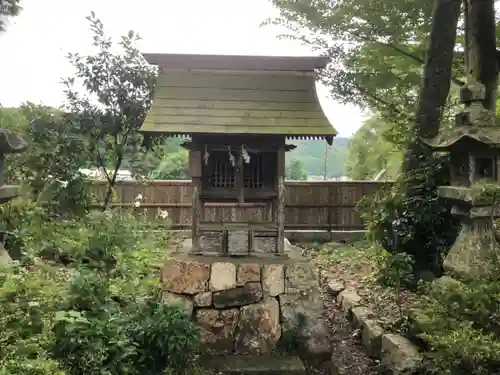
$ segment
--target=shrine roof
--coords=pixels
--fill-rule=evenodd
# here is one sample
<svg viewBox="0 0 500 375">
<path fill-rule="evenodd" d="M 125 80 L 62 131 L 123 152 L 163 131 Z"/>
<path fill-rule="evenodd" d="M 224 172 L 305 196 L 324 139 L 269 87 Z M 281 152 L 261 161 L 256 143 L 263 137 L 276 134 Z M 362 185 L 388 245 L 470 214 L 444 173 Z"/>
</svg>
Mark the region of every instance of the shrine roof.
<svg viewBox="0 0 500 375">
<path fill-rule="evenodd" d="M 257 135 L 282 135 L 288 138 L 325 138 L 330 144 L 337 132 L 327 118 L 322 109 L 316 92 L 315 71 L 326 66 L 328 59 L 323 57 L 279 57 L 163 54 L 144 54 L 145 59 L 150 63 L 159 67 L 159 73 L 152 107 L 140 130 L 146 133 L 175 135 L 212 134 Z"/>
<path fill-rule="evenodd" d="M 478 142 L 487 145 L 500 147 L 500 127 L 492 126 L 456 126 L 458 127 L 443 131 L 436 137 L 431 139 L 422 139 L 422 141 L 430 147 L 437 150 L 446 150 L 451 148 L 459 143 L 471 141 Z"/>
</svg>

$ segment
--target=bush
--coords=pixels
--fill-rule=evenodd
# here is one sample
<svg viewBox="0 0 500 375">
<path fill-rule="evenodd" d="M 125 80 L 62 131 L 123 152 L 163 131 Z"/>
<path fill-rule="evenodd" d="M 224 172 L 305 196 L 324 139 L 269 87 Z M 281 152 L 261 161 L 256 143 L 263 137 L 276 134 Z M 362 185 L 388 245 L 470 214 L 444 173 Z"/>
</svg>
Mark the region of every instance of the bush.
<svg viewBox="0 0 500 375">
<path fill-rule="evenodd" d="M 121 212 L 96 212 L 75 220 L 46 220 L 46 215 L 35 216 L 26 221 L 23 230 L 23 262 L 0 270 L 0 374 L 67 375 L 99 374 L 104 375 L 138 375 L 147 372 L 153 374 L 186 374 L 192 371 L 199 348 L 197 329 L 177 307 L 168 306 L 163 303 L 159 277 L 152 269 L 164 258 L 164 238 L 143 230 L 141 218 Z M 36 208 L 27 200 L 25 208 L 19 203 L 19 212 L 27 212 L 26 207 Z"/>
<path fill-rule="evenodd" d="M 500 374 L 500 282 L 496 280 L 478 280 L 467 283 L 462 283 L 447 277 L 443 277 L 437 282 L 425 287 L 422 305 L 411 313 L 411 333 L 421 339 L 428 347 L 427 366 L 429 373 L 435 374 L 472 375 Z"/>
<path fill-rule="evenodd" d="M 395 288 L 408 287 L 413 287 L 415 284 L 415 278 L 413 272 L 413 260 L 411 256 L 405 253 L 397 253 L 393 254 L 389 253 L 382 248 L 374 257 L 375 265 L 375 274 L 374 272 L 375 281 L 384 286 Z"/>
<path fill-rule="evenodd" d="M 421 169 L 410 176 L 397 180 L 391 188 L 364 199 L 360 202 L 358 207 L 367 226 L 369 239 L 378 243 L 391 254 L 404 253 L 410 255 L 414 262 L 413 269 L 415 273 L 422 270 L 431 270 L 437 273 L 442 272 L 442 262 L 443 258 L 458 234 L 459 220 L 451 215 L 449 204 L 437 196 L 437 186 L 449 184 L 448 158 L 429 158 Z"/>
<path fill-rule="evenodd" d="M 166 369 L 180 373 L 191 370 L 191 363 L 196 356 L 199 342 L 198 333 L 183 311 L 166 305 L 159 299 L 152 298 L 138 304 L 129 306 L 136 312 L 131 311 L 132 317 L 128 329 L 129 334 L 132 338 L 137 350 L 136 362 L 142 373 L 149 371 L 153 373 L 160 373 Z"/>
<path fill-rule="evenodd" d="M 48 350 L 53 338 L 49 322 L 50 316 L 56 312 L 64 297 L 64 274 L 49 267 L 38 267 L 29 270 L 23 267 L 14 267 L 0 268 L 0 375 L 63 375 L 58 362 L 49 357 Z"/>
</svg>

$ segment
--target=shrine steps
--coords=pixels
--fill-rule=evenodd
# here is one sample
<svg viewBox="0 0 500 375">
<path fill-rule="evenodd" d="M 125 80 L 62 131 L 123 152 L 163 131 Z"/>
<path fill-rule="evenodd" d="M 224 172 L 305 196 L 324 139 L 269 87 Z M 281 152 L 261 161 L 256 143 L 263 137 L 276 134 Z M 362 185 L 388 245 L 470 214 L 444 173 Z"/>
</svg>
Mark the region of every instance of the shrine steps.
<svg viewBox="0 0 500 375">
<path fill-rule="evenodd" d="M 296 356 L 284 356 L 262 355 L 229 355 L 225 356 L 213 356 L 206 358 L 203 362 L 208 368 L 226 375 L 305 375 L 306 371 L 303 362 Z"/>
</svg>

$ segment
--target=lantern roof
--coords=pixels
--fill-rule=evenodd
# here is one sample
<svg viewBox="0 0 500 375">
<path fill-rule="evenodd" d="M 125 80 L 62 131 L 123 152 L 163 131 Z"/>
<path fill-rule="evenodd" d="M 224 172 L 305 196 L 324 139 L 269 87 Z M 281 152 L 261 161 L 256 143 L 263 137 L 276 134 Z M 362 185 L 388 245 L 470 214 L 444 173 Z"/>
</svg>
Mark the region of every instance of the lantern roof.
<svg viewBox="0 0 500 375">
<path fill-rule="evenodd" d="M 500 127 L 492 126 L 476 126 L 462 125 L 464 126 L 459 126 L 440 132 L 439 135 L 434 138 L 428 139 L 422 139 L 423 142 L 433 149 L 440 151 L 448 151 L 453 148 L 472 143 L 477 143 L 493 147 L 500 147 Z"/>
</svg>

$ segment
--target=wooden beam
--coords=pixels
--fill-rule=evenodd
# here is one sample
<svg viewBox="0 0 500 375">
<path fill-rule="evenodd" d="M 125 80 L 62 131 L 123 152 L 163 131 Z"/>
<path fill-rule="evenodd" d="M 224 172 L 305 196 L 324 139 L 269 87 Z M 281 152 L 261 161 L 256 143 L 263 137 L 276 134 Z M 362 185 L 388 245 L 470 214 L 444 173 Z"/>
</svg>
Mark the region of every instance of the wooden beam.
<svg viewBox="0 0 500 375">
<path fill-rule="evenodd" d="M 330 130 L 333 134 L 333 128 L 328 121 L 326 117 L 308 118 L 286 117 L 268 116 L 258 116 L 246 117 L 242 116 L 228 117 L 223 116 L 218 113 L 212 113 L 212 115 L 197 115 L 185 112 L 181 115 L 166 115 L 158 111 L 152 110 L 148 115 L 147 120 L 152 123 L 159 124 L 175 124 L 173 125 L 183 124 L 189 126 L 205 126 L 203 127 L 217 126 L 240 127 L 249 126 L 257 128 L 268 127 L 275 129 L 280 128 L 288 129 L 291 128 L 302 127 L 300 133 L 308 133 L 309 129 L 304 129 L 305 126 L 313 128 L 323 128 L 323 134 Z"/>
<path fill-rule="evenodd" d="M 276 231 L 277 227 L 274 223 L 248 222 L 200 222 L 199 225 L 199 230 L 202 232 L 212 232 L 232 230 L 242 230 L 267 231 Z"/>
<path fill-rule="evenodd" d="M 284 210 L 285 206 L 284 202 L 285 196 L 285 187 L 284 183 L 285 175 L 285 147 L 283 146 L 278 149 L 277 165 L 277 184 L 278 196 L 276 202 L 276 223 L 277 227 L 276 246 L 276 254 L 284 254 L 284 231 L 285 215 Z"/>
<path fill-rule="evenodd" d="M 228 70 L 232 71 L 236 70 L 253 71 L 282 71 L 286 70 L 300 72 L 313 72 L 317 69 L 323 69 L 331 59 L 325 56 L 273 56 L 251 55 L 221 55 L 199 54 L 180 54 L 174 53 L 170 54 L 160 53 L 143 53 L 143 56 L 149 64 L 156 65 L 163 69 L 183 69 L 191 71 L 199 69 L 204 70 Z"/>
<path fill-rule="evenodd" d="M 276 110 L 254 110 L 250 112 L 239 109 L 210 109 L 188 108 L 175 108 L 167 107 L 165 108 L 155 105 L 151 113 L 166 116 L 185 116 L 188 112 L 190 116 L 203 117 L 244 118 L 266 119 L 273 118 L 300 119 L 324 119 L 325 115 L 320 111 Z"/>
</svg>

